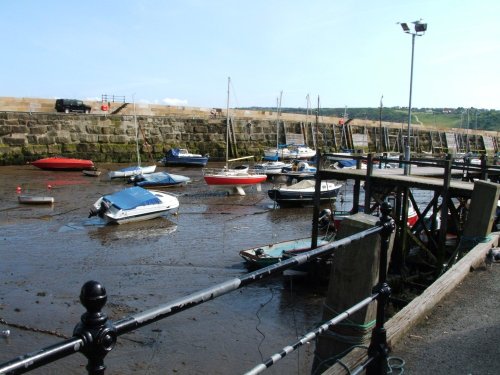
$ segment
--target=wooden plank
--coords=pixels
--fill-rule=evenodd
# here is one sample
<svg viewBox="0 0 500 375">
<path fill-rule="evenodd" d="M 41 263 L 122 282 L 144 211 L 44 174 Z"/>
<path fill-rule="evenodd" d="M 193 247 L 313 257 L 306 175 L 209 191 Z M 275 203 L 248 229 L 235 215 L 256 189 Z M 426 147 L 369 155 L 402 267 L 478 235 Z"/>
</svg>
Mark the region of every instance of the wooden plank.
<svg viewBox="0 0 500 375">
<path fill-rule="evenodd" d="M 421 295 L 416 298 L 390 319 L 385 325 L 387 332 L 387 339 L 389 348 L 393 347 L 441 301 L 446 296 L 473 270 L 484 264 L 487 252 L 493 247 L 498 246 L 500 234 L 492 234 L 491 239 L 485 243 L 481 243 L 476 246 L 449 270 L 424 291 Z M 368 358 L 366 350 L 360 349 L 354 349 L 340 361 L 348 367 L 351 371 Z M 339 375 L 348 374 L 345 368 L 341 365 L 335 364 L 322 374 L 325 375 Z"/>
<path fill-rule="evenodd" d="M 412 175 L 406 177 L 402 169 L 374 169 L 371 178 L 374 183 L 387 185 L 392 184 L 397 185 L 402 187 L 417 188 L 436 191 L 443 188 L 443 180 L 440 178 L 431 178 L 442 176 L 444 168 L 426 167 L 412 168 Z M 331 179 L 344 180 L 355 179 L 366 180 L 366 170 L 356 170 L 352 169 L 344 170 L 332 170 L 322 170 L 320 173 L 323 180 Z M 459 196 L 470 197 L 473 189 L 473 183 L 455 180 L 451 180 L 450 185 L 450 191 L 453 196 Z"/>
</svg>

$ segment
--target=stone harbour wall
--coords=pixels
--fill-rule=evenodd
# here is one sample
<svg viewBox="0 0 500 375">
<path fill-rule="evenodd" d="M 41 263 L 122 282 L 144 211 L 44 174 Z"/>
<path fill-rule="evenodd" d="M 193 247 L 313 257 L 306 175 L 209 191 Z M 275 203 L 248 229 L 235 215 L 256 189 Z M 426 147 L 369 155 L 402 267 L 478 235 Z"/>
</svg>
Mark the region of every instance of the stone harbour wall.
<svg viewBox="0 0 500 375">
<path fill-rule="evenodd" d="M 0 164 L 5 165 L 26 163 L 44 157 L 56 155 L 79 158 L 89 158 L 96 162 L 130 162 L 136 160 L 136 138 L 142 157 L 160 159 L 168 149 L 176 147 L 188 148 L 192 152 L 211 155 L 213 159 L 225 159 L 226 119 L 221 117 L 216 119 L 203 119 L 157 116 L 137 116 L 137 127 L 134 115 L 110 115 L 52 114 L 9 112 L 0 112 Z M 234 135 L 239 156 L 263 154 L 263 149 L 276 144 L 275 123 L 266 120 L 260 121 L 234 120 Z"/>
<path fill-rule="evenodd" d="M 0 165 L 24 164 L 47 156 L 61 156 L 90 159 L 96 162 L 136 162 L 136 139 L 139 145 L 142 160 L 160 160 L 169 148 L 182 147 L 194 153 L 209 154 L 212 160 L 224 160 L 226 151 L 226 119 L 224 115 L 196 117 L 192 115 L 144 115 L 75 114 L 30 112 L 0 112 Z M 337 152 L 344 148 L 353 148 L 359 152 L 376 152 L 382 140 L 384 151 L 401 152 L 404 140 L 401 126 L 382 125 L 354 121 L 347 127 L 340 126 L 333 118 L 326 118 L 316 126 L 311 119 L 307 122 L 299 118 L 280 121 L 279 142 L 285 143 L 285 135 L 300 134 L 309 146 L 317 145 L 324 152 Z M 255 155 L 257 161 L 262 157 L 265 148 L 276 146 L 277 119 L 246 116 L 232 118 L 230 141 L 230 158 Z M 445 141 L 454 137 L 453 132 L 442 133 L 436 130 L 415 126 L 413 130 L 412 150 L 442 152 L 452 151 L 452 146 Z M 499 139 L 497 134 L 474 135 L 477 139 L 466 136 L 487 153 L 498 152 Z"/>
</svg>

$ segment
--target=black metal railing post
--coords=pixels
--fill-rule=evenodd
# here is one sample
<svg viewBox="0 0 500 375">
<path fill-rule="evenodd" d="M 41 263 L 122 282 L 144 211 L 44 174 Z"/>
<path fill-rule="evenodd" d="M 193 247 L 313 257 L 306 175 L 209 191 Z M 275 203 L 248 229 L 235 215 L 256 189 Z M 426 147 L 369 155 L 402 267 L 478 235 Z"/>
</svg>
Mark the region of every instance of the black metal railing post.
<svg viewBox="0 0 500 375">
<path fill-rule="evenodd" d="M 390 243 L 390 238 L 395 229 L 395 222 L 390 216 L 392 209 L 391 205 L 384 201 L 381 206 L 381 212 L 382 216 L 380 222 L 383 229 L 380 233 L 381 241 L 379 276 L 379 283 L 373 288 L 373 293 L 379 293 L 377 300 L 376 324 L 372 332 L 371 342 L 368 351 L 369 357 L 374 359 L 368 364 L 366 375 L 387 374 L 387 358 L 389 350 L 387 343 L 387 337 L 386 330 L 384 326 L 385 320 L 385 310 L 391 290 L 387 282 L 388 250 Z"/>
<path fill-rule="evenodd" d="M 80 295 L 80 300 L 82 304 L 87 310 L 81 317 L 81 322 L 77 324 L 72 335 L 82 338 L 83 344 L 81 351 L 89 361 L 86 368 L 89 375 L 103 375 L 106 368 L 104 364 L 104 358 L 115 346 L 117 339 L 116 329 L 108 319 L 107 315 L 101 311 L 107 300 L 107 295 L 104 286 L 96 281 L 88 281 L 82 287 Z"/>
</svg>

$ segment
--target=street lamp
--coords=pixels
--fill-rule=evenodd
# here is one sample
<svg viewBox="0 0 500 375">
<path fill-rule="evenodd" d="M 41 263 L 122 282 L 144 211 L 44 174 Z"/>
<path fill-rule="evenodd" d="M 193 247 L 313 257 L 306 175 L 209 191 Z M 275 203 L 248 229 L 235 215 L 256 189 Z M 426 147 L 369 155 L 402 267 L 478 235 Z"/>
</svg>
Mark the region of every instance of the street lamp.
<svg viewBox="0 0 500 375">
<path fill-rule="evenodd" d="M 401 26 L 404 32 L 412 35 L 412 48 L 411 61 L 410 84 L 409 98 L 408 117 L 408 132 L 407 141 L 405 147 L 405 161 L 410 162 L 410 141 L 411 121 L 412 99 L 413 70 L 415 36 L 422 36 L 427 29 L 427 24 L 422 22 L 422 20 L 412 22 L 413 30 L 411 28 L 407 23 L 400 23 Z M 405 163 L 405 169 L 404 174 L 409 176 L 410 168 L 409 163 Z"/>
</svg>

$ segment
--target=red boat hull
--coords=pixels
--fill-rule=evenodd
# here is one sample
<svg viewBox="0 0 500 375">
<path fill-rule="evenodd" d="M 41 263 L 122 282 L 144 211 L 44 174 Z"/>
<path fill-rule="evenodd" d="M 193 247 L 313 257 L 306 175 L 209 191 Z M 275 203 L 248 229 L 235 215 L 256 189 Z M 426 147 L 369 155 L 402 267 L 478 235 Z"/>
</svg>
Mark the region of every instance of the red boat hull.
<svg viewBox="0 0 500 375">
<path fill-rule="evenodd" d="M 48 170 L 79 170 L 90 169 L 94 168 L 94 164 L 91 160 L 60 157 L 52 157 L 48 158 L 41 159 L 31 163 L 33 165 L 41 169 Z"/>
<path fill-rule="evenodd" d="M 207 175 L 203 177 L 208 185 L 220 185 L 239 186 L 252 185 L 260 183 L 266 181 L 267 177 L 266 175 L 259 175 L 237 176 L 216 176 L 218 175 L 212 176 Z"/>
</svg>

